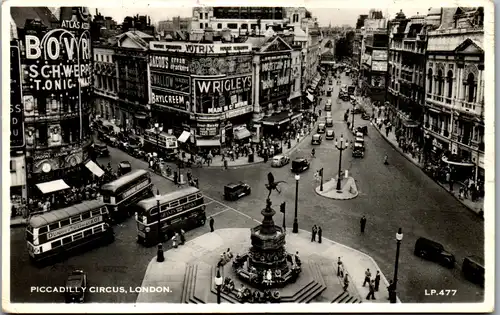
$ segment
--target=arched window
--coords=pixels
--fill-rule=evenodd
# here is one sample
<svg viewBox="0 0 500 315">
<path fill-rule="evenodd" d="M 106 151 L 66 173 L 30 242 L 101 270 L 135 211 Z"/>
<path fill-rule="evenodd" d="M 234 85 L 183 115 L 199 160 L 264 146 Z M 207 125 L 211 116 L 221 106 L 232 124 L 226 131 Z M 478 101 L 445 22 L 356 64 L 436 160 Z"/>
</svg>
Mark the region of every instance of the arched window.
<svg viewBox="0 0 500 315">
<path fill-rule="evenodd" d="M 448 87 L 447 96 L 447 103 L 451 103 L 452 94 L 453 86 L 453 72 L 450 70 L 449 69 L 447 76 Z"/>
<path fill-rule="evenodd" d="M 427 92 L 431 94 L 433 93 L 433 84 L 432 80 L 433 76 L 433 72 L 432 69 L 429 69 L 428 72 L 428 88 Z"/>
<path fill-rule="evenodd" d="M 476 87 L 474 74 L 470 72 L 467 78 L 467 94 L 468 92 L 467 100 L 469 103 L 473 103 L 475 100 L 475 91 Z"/>
<path fill-rule="evenodd" d="M 437 79 L 436 77 L 437 90 L 437 94 L 440 98 L 443 94 L 443 85 L 444 81 L 443 78 L 443 74 L 442 70 L 438 70 Z"/>
</svg>

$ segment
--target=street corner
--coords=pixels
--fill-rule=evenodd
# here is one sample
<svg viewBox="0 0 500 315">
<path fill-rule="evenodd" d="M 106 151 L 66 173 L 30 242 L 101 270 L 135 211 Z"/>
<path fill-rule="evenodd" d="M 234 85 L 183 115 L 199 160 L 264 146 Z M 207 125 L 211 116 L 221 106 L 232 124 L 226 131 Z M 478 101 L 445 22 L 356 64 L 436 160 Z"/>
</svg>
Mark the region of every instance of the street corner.
<svg viewBox="0 0 500 315">
<path fill-rule="evenodd" d="M 329 181 L 323 184 L 323 190 L 321 190 L 321 186 L 315 187 L 315 192 L 319 195 L 330 199 L 341 200 L 348 200 L 356 198 L 359 194 L 356 183 L 353 177 L 350 177 L 341 179 L 341 189 L 337 191 L 337 179 L 333 178 Z"/>
</svg>

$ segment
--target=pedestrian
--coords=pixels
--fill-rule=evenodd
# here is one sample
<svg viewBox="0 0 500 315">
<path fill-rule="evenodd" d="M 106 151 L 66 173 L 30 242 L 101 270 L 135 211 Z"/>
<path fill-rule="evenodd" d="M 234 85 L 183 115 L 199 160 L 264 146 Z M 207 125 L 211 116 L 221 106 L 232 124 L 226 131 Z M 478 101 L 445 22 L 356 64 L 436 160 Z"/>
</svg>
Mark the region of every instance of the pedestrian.
<svg viewBox="0 0 500 315">
<path fill-rule="evenodd" d="M 341 257 L 338 257 L 338 267 L 337 276 L 343 277 L 344 270 L 343 269 L 343 264 L 341 260 Z"/>
<path fill-rule="evenodd" d="M 377 271 L 375 278 L 375 285 L 374 290 L 377 291 L 379 290 L 380 278 L 380 271 Z"/>
<path fill-rule="evenodd" d="M 344 279 L 344 285 L 343 290 L 346 291 L 347 291 L 347 289 L 349 284 L 348 275 L 346 272 Z"/>
<path fill-rule="evenodd" d="M 366 298 L 368 300 L 370 300 L 370 297 L 373 301 L 374 300 L 376 299 L 374 293 L 375 292 L 374 288 L 375 284 L 374 286 L 374 280 L 371 280 L 369 283 L 369 292 Z"/>
<path fill-rule="evenodd" d="M 371 279 L 371 273 L 368 267 L 367 270 L 365 272 L 365 276 L 363 284 L 363 288 L 366 284 L 366 283 L 370 283 Z"/>
<path fill-rule="evenodd" d="M 212 232 L 214 232 L 214 221 L 213 217 L 210 217 L 209 224 L 211 231 Z"/>
<path fill-rule="evenodd" d="M 320 226 L 319 225 L 317 230 L 318 238 L 318 243 L 322 243 L 322 230 Z"/>
<path fill-rule="evenodd" d="M 360 218 L 360 223 L 361 233 L 364 233 L 367 219 L 365 219 L 367 218 L 363 215 L 361 219 Z"/>
<path fill-rule="evenodd" d="M 225 166 L 223 166 L 226 171 L 228 168 L 228 163 L 227 159 L 224 159 L 223 161 L 223 165 Z"/>
<path fill-rule="evenodd" d="M 389 295 L 388 300 L 392 300 L 391 299 L 394 293 L 394 285 L 393 280 L 390 280 L 389 282 L 389 286 L 387 287 L 388 293 Z"/>
<path fill-rule="evenodd" d="M 312 235 L 311 242 L 315 242 L 316 240 L 317 228 L 315 224 L 312 228 Z"/>
<path fill-rule="evenodd" d="M 185 243 L 185 231 L 182 229 L 181 229 L 179 234 L 180 236 L 180 245 L 184 245 Z"/>
<path fill-rule="evenodd" d="M 178 238 L 178 233 L 176 232 L 172 238 L 172 244 L 173 248 L 178 248 L 177 242 Z"/>
</svg>

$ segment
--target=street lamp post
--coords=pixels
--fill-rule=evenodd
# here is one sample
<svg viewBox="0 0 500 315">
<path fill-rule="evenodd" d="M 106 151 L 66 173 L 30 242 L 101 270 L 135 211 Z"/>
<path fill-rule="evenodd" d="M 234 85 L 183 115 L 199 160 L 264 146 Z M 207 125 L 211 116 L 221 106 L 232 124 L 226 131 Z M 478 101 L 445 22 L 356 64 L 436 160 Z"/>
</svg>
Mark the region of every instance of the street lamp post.
<svg viewBox="0 0 500 315">
<path fill-rule="evenodd" d="M 221 290 L 223 279 L 222 281 L 222 276 L 221 276 L 219 267 L 217 267 L 217 272 L 214 280 L 217 290 L 217 304 L 221 304 Z"/>
<path fill-rule="evenodd" d="M 341 173 L 342 153 L 348 147 L 349 143 L 346 139 L 345 143 L 342 135 L 341 134 L 340 143 L 337 142 L 337 138 L 335 141 L 335 145 L 336 149 L 338 149 L 340 153 L 339 156 L 338 176 L 337 183 L 337 188 L 336 186 L 337 191 L 340 191 L 341 189 L 341 180 L 342 178 Z"/>
<path fill-rule="evenodd" d="M 160 202 L 161 196 L 159 192 L 159 190 L 157 190 L 157 194 L 155 196 L 157 203 L 157 213 L 158 211 L 157 217 L 158 215 L 157 224 L 157 240 L 158 244 L 157 255 L 157 262 L 163 262 L 164 260 L 164 253 L 162 248 L 161 237 L 161 223 L 160 206 Z"/>
<path fill-rule="evenodd" d="M 301 175 L 297 174 L 295 176 L 296 183 L 296 187 L 295 204 L 295 213 L 294 217 L 293 228 L 292 232 L 294 233 L 298 233 L 298 217 L 297 219 L 298 213 L 298 192 L 300 176 Z"/>
<path fill-rule="evenodd" d="M 351 124 L 353 132 L 354 130 L 354 115 L 355 115 L 354 111 L 355 105 L 353 105 L 352 114 L 352 122 Z"/>
<path fill-rule="evenodd" d="M 154 125 L 154 129 L 156 137 L 157 151 L 157 157 L 159 161 L 160 153 L 159 136 L 163 129 L 163 125 L 162 127 L 157 121 Z M 158 167 L 159 169 L 159 165 L 158 163 Z"/>
<path fill-rule="evenodd" d="M 396 252 L 395 268 L 394 273 L 393 283 L 393 287 L 391 299 L 390 303 L 396 303 L 396 295 L 398 276 L 397 277 L 398 273 L 399 257 L 400 249 L 401 242 L 403 238 L 402 228 L 399 228 L 397 233 L 396 234 L 397 247 Z"/>
</svg>

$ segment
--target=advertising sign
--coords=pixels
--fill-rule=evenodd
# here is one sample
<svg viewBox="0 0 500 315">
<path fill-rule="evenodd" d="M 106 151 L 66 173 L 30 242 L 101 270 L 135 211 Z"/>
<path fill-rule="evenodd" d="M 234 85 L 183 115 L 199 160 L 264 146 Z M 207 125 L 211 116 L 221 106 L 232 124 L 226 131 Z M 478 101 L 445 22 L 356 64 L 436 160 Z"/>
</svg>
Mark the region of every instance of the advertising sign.
<svg viewBox="0 0 500 315">
<path fill-rule="evenodd" d="M 373 61 L 372 64 L 372 71 L 379 71 L 383 72 L 387 71 L 387 61 Z"/>
<path fill-rule="evenodd" d="M 251 90 L 252 84 L 252 79 L 251 74 L 247 76 L 218 79 L 209 79 L 197 80 L 195 81 L 196 91 L 196 95 L 205 94 L 230 94 L 247 91 Z"/>
<path fill-rule="evenodd" d="M 206 123 L 202 124 L 198 123 L 197 126 L 197 130 L 198 128 L 197 134 L 200 136 L 215 136 L 219 134 L 219 123 Z"/>
<path fill-rule="evenodd" d="M 152 91 L 152 102 L 158 105 L 161 105 L 173 107 L 184 110 L 188 110 L 189 102 L 189 96 L 163 91 L 156 89 Z"/>
<path fill-rule="evenodd" d="M 151 85 L 154 87 L 159 87 L 188 94 L 190 93 L 191 80 L 190 77 L 172 74 L 170 73 L 157 72 L 153 70 L 151 72 Z"/>
<path fill-rule="evenodd" d="M 387 60 L 387 50 L 373 50 L 372 55 L 372 59 L 375 60 Z"/>
<path fill-rule="evenodd" d="M 83 221 L 58 229 L 55 230 L 48 233 L 47 238 L 49 240 L 69 233 L 77 231 L 86 227 L 88 227 L 96 224 L 102 221 L 102 216 L 96 216 L 98 217 L 93 217 L 90 219 Z"/>
<path fill-rule="evenodd" d="M 163 42 L 153 41 L 149 43 L 151 51 L 177 52 L 182 53 L 205 54 L 219 54 L 232 53 L 251 52 L 252 48 L 252 44 L 246 43 L 204 44 L 195 44 L 180 42 Z"/>
<path fill-rule="evenodd" d="M 246 55 L 241 56 L 229 56 L 211 57 L 207 57 L 193 58 L 191 63 L 190 68 L 192 74 L 203 75 L 213 75 L 224 74 L 231 75 L 252 73 L 252 56 Z"/>
<path fill-rule="evenodd" d="M 19 48 L 16 46 L 11 46 L 10 51 L 10 75 L 11 79 L 10 84 L 10 144 L 11 148 L 19 148 L 24 146 L 25 142 L 24 122 L 23 115 L 24 108 L 23 103 L 22 93 L 21 74 L 20 69 L 21 69 Z"/>
<path fill-rule="evenodd" d="M 189 72 L 189 60 L 185 58 L 181 57 L 165 56 L 155 55 L 150 56 L 150 67 L 165 70 L 180 72 Z"/>
</svg>

